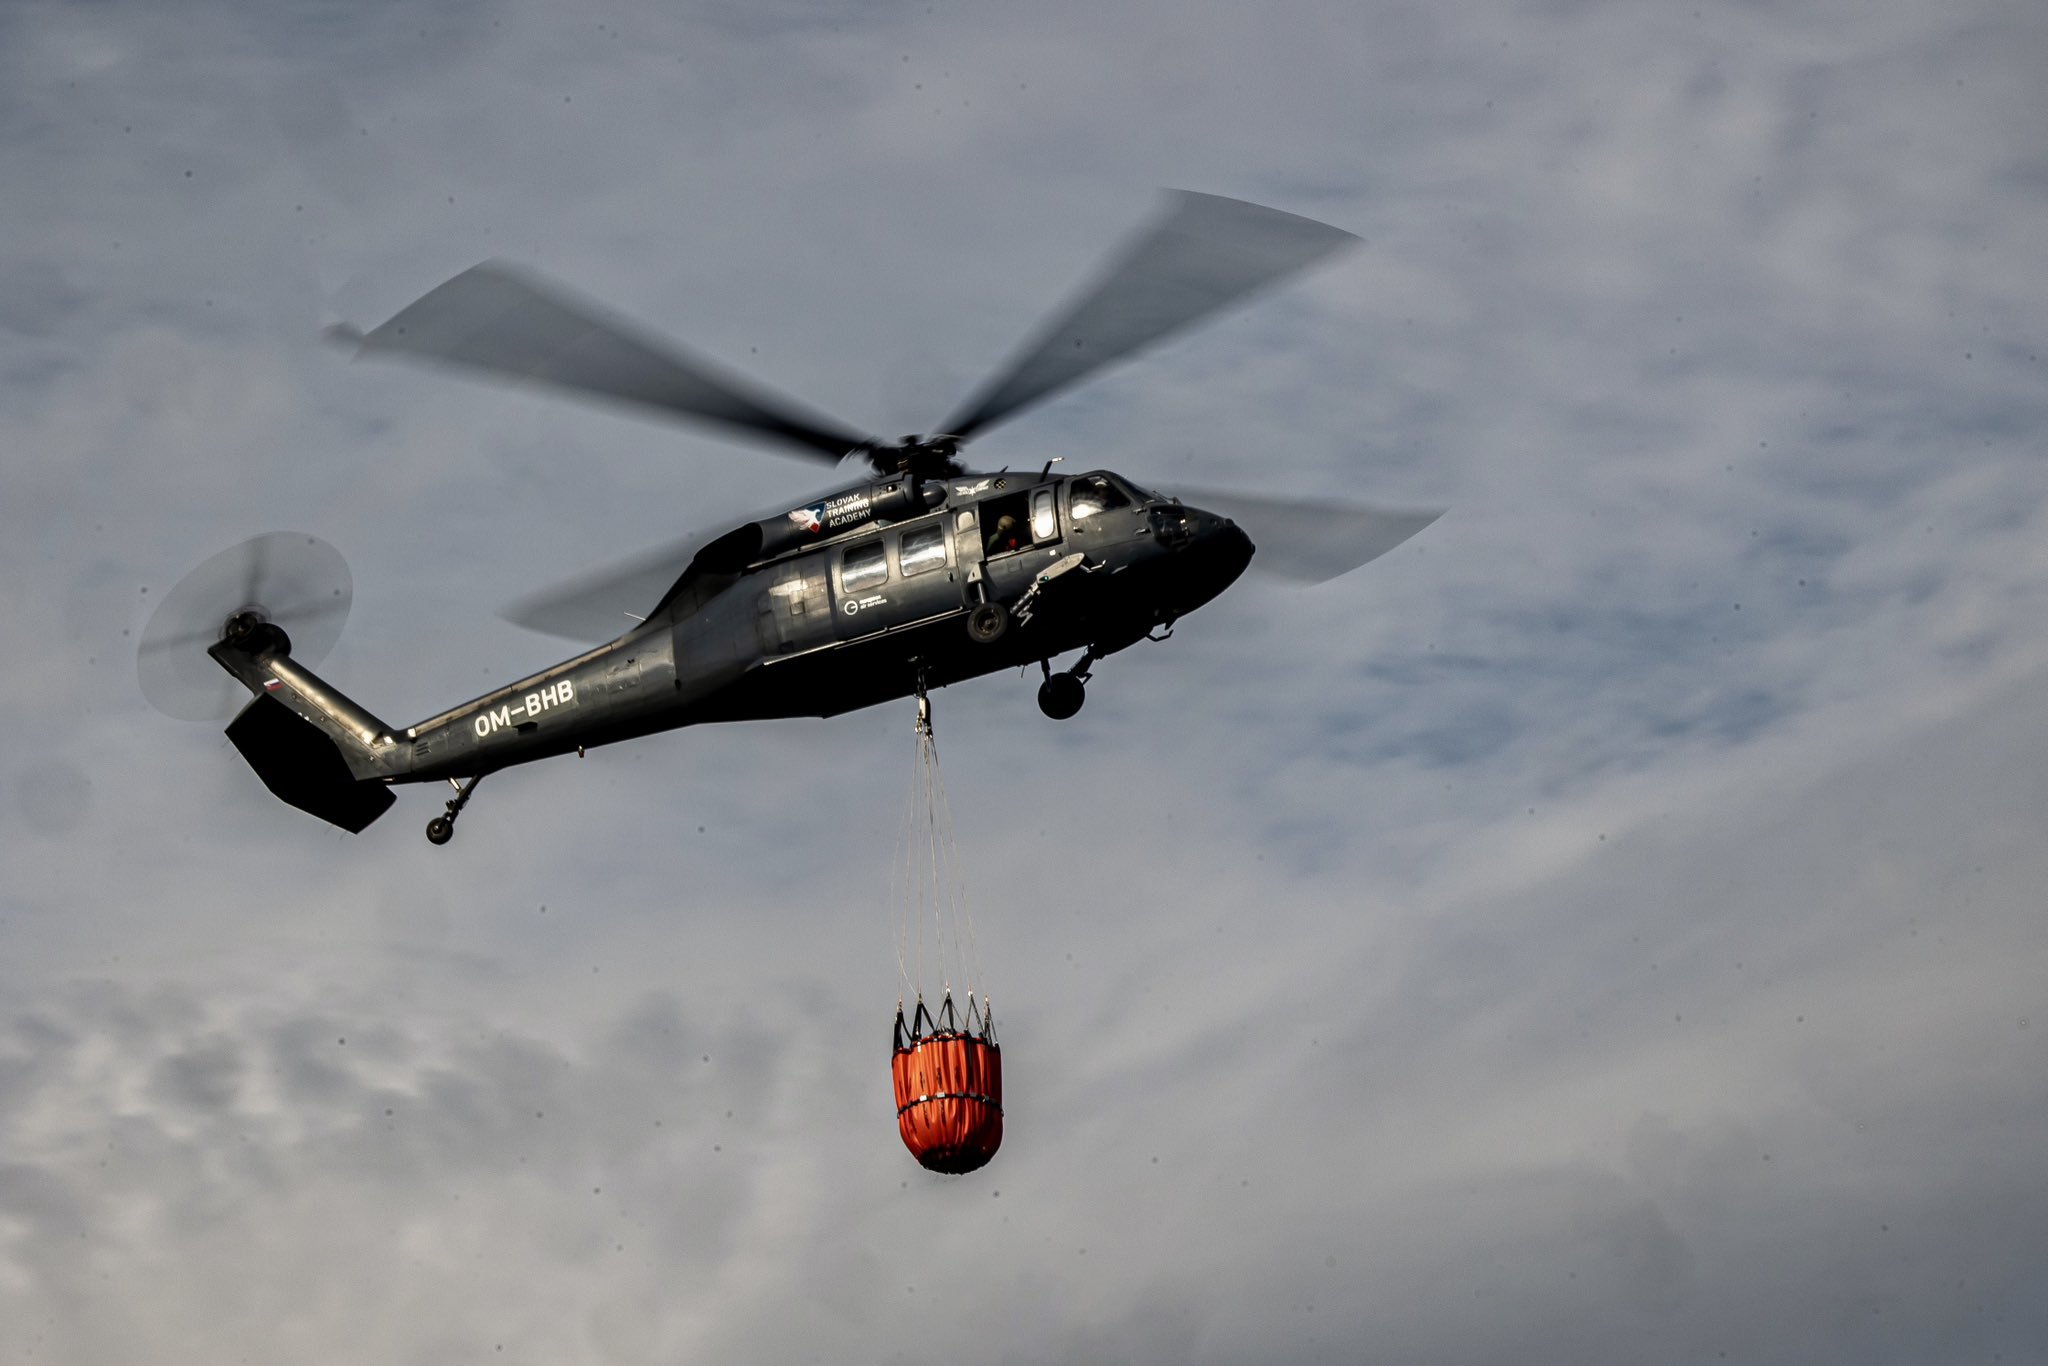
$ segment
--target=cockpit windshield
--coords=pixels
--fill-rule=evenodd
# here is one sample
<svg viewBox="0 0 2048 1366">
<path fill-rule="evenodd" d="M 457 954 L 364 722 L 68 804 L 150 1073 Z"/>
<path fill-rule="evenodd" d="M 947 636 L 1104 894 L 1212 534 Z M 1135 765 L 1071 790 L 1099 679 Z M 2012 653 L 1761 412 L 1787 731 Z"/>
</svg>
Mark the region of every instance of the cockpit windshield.
<svg viewBox="0 0 2048 1366">
<path fill-rule="evenodd" d="M 1080 476 L 1073 479 L 1070 484 L 1069 503 L 1070 517 L 1077 522 L 1110 510 L 1131 506 L 1131 494 L 1117 481 L 1100 473 Z"/>
</svg>

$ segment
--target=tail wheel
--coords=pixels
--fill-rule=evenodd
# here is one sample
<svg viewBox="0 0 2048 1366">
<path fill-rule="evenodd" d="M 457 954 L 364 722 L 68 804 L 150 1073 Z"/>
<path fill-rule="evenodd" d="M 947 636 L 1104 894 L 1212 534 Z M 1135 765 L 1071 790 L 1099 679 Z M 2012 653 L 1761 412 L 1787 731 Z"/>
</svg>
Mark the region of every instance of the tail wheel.
<svg viewBox="0 0 2048 1366">
<path fill-rule="evenodd" d="M 996 642 L 1006 633 L 1009 623 L 1009 613 L 1000 603 L 984 602 L 971 609 L 967 619 L 967 630 L 970 637 L 978 643 L 986 645 Z"/>
</svg>

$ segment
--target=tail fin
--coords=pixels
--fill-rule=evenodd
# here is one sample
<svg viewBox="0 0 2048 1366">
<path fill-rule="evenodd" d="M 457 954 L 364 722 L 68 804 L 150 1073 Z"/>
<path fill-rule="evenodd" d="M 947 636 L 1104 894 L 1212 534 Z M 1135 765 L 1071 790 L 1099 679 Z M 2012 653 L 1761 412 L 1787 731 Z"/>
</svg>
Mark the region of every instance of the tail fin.
<svg viewBox="0 0 2048 1366">
<path fill-rule="evenodd" d="M 352 833 L 359 833 L 395 803 L 395 797 L 384 783 L 353 778 L 339 744 L 272 696 L 255 698 L 228 726 L 225 733 L 274 795 L 285 802 Z"/>
<path fill-rule="evenodd" d="M 262 625 L 238 638 L 215 643 L 208 653 L 251 691 L 256 699 L 227 726 L 228 737 L 266 785 L 282 801 L 356 834 L 396 802 L 384 780 L 405 771 L 410 747 L 395 742 L 389 727 L 290 658 L 290 640 L 274 626 Z"/>
</svg>

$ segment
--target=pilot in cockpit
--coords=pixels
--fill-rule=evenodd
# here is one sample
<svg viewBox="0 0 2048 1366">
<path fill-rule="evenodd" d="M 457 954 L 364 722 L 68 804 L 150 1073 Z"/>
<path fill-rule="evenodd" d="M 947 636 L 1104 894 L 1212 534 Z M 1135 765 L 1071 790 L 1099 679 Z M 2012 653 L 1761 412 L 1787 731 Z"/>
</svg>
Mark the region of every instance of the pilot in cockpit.
<svg viewBox="0 0 2048 1366">
<path fill-rule="evenodd" d="M 1112 481 L 1102 475 L 1088 475 L 1075 478 L 1070 485 L 1069 506 L 1070 517 L 1077 522 L 1105 511 L 1131 505 L 1128 496 Z"/>
</svg>

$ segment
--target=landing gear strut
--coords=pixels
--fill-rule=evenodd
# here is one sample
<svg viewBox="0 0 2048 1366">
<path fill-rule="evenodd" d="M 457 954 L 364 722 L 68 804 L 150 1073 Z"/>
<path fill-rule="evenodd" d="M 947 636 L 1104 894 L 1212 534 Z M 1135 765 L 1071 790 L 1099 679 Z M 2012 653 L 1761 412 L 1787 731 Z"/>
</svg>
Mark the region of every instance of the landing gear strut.
<svg viewBox="0 0 2048 1366">
<path fill-rule="evenodd" d="M 455 821 L 481 779 L 481 774 L 462 781 L 450 778 L 450 785 L 456 789 L 456 796 L 446 802 L 446 813 L 429 821 L 426 828 L 426 834 L 429 841 L 436 846 L 445 845 L 452 839 Z"/>
<path fill-rule="evenodd" d="M 1041 666 L 1045 676 L 1038 693 L 1038 704 L 1045 715 L 1053 720 L 1066 720 L 1078 713 L 1085 701 L 1085 684 L 1095 657 L 1091 648 L 1069 671 L 1053 673 L 1049 660 L 1041 660 Z"/>
</svg>

